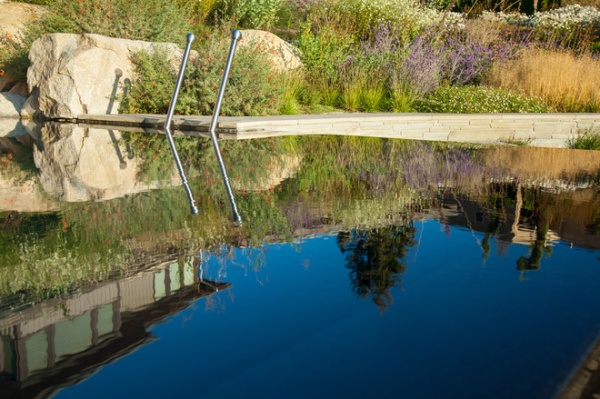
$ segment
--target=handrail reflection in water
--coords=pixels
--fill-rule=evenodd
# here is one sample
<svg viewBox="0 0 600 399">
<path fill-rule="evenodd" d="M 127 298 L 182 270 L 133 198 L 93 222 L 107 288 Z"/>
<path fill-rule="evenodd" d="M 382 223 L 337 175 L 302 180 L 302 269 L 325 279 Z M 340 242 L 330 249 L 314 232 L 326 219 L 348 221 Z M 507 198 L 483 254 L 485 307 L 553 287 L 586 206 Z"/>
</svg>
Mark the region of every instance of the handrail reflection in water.
<svg viewBox="0 0 600 399">
<path fill-rule="evenodd" d="M 213 146 L 231 205 L 233 214 L 233 221 L 239 225 L 242 219 L 237 209 L 237 206 L 232 191 L 216 137 L 215 132 L 216 125 L 230 69 L 235 51 L 237 43 L 242 37 L 242 33 L 238 30 L 232 30 L 232 40 L 221 83 L 210 126 L 209 131 Z M 187 43 L 176 85 L 169 108 L 165 124 L 165 131 L 183 183 L 187 193 L 190 204 L 192 214 L 197 214 L 198 210 L 196 206 L 178 155 L 170 130 L 170 128 L 177 99 L 184 73 L 191 46 L 196 37 L 191 33 L 186 36 Z"/>
<path fill-rule="evenodd" d="M 216 125 L 227 81 L 237 42 L 242 39 L 242 33 L 238 30 L 232 30 L 232 40 L 224 72 L 223 77 L 214 111 L 209 130 L 210 135 L 221 172 L 232 208 L 234 222 L 240 224 L 242 220 L 237 209 L 235 199 L 232 192 L 227 174 L 221 155 L 215 132 Z"/>
</svg>

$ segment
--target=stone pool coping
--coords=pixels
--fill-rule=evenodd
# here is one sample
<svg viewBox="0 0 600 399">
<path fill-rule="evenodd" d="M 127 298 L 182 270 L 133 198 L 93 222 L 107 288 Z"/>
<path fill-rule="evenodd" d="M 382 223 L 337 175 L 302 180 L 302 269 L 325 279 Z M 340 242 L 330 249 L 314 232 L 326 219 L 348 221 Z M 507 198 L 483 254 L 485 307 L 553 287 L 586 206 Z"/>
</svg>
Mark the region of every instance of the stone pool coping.
<svg viewBox="0 0 600 399">
<path fill-rule="evenodd" d="M 488 144 L 519 143 L 539 147 L 566 148 L 568 141 L 592 128 L 600 127 L 600 113 L 502 114 L 447 114 L 425 113 L 330 113 L 319 115 L 293 115 L 250 117 L 219 117 L 215 131 L 219 139 L 245 139 L 292 135 L 344 135 L 389 138 Z M 88 126 L 99 125 L 125 130 L 163 131 L 166 115 L 118 114 L 120 115 L 80 115 L 68 121 Z M 203 135 L 208 133 L 212 116 L 174 116 L 174 129 L 192 135 Z"/>
</svg>

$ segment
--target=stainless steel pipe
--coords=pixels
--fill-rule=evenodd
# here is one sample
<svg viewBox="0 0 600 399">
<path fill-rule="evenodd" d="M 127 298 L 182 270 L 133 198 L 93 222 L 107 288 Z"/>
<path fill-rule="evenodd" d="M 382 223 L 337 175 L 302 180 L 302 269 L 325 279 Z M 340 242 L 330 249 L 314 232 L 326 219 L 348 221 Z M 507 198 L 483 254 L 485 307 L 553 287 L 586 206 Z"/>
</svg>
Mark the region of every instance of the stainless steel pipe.
<svg viewBox="0 0 600 399">
<path fill-rule="evenodd" d="M 242 220 L 237 208 L 234 196 L 232 192 L 227 174 L 220 151 L 215 132 L 218 117 L 230 69 L 233 59 L 237 43 L 242 37 L 242 33 L 238 30 L 232 30 L 232 40 L 222 80 L 209 130 L 210 135 L 222 175 L 232 208 L 233 216 L 233 222 L 241 224 Z"/>
<path fill-rule="evenodd" d="M 196 206 L 181 163 L 175 145 L 170 129 L 177 99 L 183 78 L 192 43 L 194 42 L 195 38 L 194 34 L 190 33 L 186 36 L 186 42 L 187 42 L 180 69 L 176 84 L 167 115 L 165 125 L 165 132 L 179 172 L 181 178 L 187 194 L 191 210 L 191 214 L 194 215 L 198 214 L 198 209 Z"/>
</svg>

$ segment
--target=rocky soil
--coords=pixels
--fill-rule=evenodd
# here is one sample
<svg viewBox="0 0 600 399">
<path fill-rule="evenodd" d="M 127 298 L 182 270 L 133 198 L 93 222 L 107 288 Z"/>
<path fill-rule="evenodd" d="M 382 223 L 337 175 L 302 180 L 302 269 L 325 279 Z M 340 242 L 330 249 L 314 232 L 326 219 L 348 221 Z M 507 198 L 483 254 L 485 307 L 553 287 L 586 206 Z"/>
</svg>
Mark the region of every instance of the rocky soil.
<svg viewBox="0 0 600 399">
<path fill-rule="evenodd" d="M 23 26 L 28 22 L 37 19 L 46 10 L 43 6 L 0 0 L 0 33 L 3 35 L 8 35 L 13 38 L 18 38 Z"/>
</svg>

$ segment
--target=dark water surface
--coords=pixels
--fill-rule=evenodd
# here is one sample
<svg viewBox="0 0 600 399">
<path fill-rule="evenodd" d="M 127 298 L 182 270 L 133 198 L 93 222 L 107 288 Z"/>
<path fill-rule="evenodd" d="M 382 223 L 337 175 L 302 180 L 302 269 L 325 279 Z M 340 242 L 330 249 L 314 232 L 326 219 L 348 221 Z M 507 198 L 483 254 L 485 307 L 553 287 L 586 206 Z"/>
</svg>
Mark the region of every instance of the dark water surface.
<svg viewBox="0 0 600 399">
<path fill-rule="evenodd" d="M 264 397 L 531 398 L 586 397 L 571 384 L 580 376 L 576 371 L 600 338 L 600 158 L 594 152 L 530 148 L 450 148 L 377 139 L 336 138 L 272 139 L 222 145 L 244 222 L 241 228 L 231 226 L 231 211 L 206 141 L 196 138 L 178 138 L 183 159 L 196 159 L 186 166 L 201 215 L 190 216 L 184 191 L 171 180 L 172 162 L 161 141 L 126 133 L 93 131 L 62 133 L 48 126 L 36 139 L 1 139 L 0 240 L 0 398 L 153 398 L 176 397 L 211 398 Z M 80 156 L 76 166 L 64 149 L 76 142 Z M 99 170 L 119 185 L 102 181 Z M 97 153 L 104 142 L 108 152 Z"/>
<path fill-rule="evenodd" d="M 232 259 L 221 263 L 213 257 L 205 265 L 206 276 L 231 282 L 230 289 L 193 302 L 189 307 L 148 329 L 156 340 L 113 364 L 103 367 L 86 382 L 58 393 L 58 398 L 112 397 L 171 397 L 178 395 L 197 397 L 391 397 L 424 398 L 442 397 L 551 398 L 597 337 L 600 330 L 598 282 L 600 278 L 598 252 L 570 247 L 561 241 L 554 244 L 552 256 L 535 272 L 519 272 L 514 266 L 515 259 L 527 253 L 527 246 L 513 246 L 502 256 L 493 256 L 483 264 L 479 244 L 484 235 L 452 226 L 449 233 L 436 221 L 428 220 L 415 227 L 421 242 L 407 252 L 402 282 L 389 291 L 393 301 L 383 312 L 370 301 L 357 299 L 348 283 L 353 282 L 334 236 L 322 235 L 293 244 L 270 244 L 258 250 L 233 249 Z M 258 272 L 252 271 L 253 257 L 264 256 L 264 267 Z"/>
</svg>

